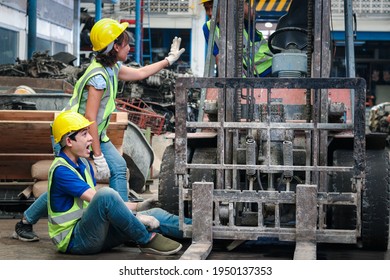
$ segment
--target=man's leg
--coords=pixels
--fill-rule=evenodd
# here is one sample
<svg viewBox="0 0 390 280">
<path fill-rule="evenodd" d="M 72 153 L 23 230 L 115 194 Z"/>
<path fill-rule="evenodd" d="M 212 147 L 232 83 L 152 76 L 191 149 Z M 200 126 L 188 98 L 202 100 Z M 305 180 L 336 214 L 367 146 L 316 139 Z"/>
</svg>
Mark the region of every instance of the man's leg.
<svg viewBox="0 0 390 280">
<path fill-rule="evenodd" d="M 48 211 L 47 210 L 47 192 L 45 192 L 32 204 L 29 207 L 24 213 L 22 220 L 18 222 L 15 226 L 15 231 L 12 236 L 13 238 L 22 240 L 23 241 L 39 241 L 39 237 L 33 230 L 32 225 L 37 223 L 40 218 L 47 215 Z"/>
<path fill-rule="evenodd" d="M 123 201 L 128 202 L 128 182 L 126 176 L 127 169 L 127 165 L 125 159 L 120 155 L 118 151 L 112 143 L 113 142 L 107 142 L 105 143 L 101 143 L 101 149 L 103 153 L 109 167 L 111 175 L 109 183 L 110 187 L 117 191 L 123 200 Z"/>
<path fill-rule="evenodd" d="M 96 253 L 113 248 L 127 241 L 132 241 L 145 247 L 152 250 L 156 253 L 168 254 L 175 253 L 181 248 L 181 244 L 164 237 L 160 235 L 148 232 L 145 227 L 133 214 L 127 207 L 117 192 L 109 188 L 104 188 L 99 190 L 84 213 L 82 218 L 77 224 L 74 229 L 71 245 L 69 252 L 75 254 L 87 254 Z"/>
<path fill-rule="evenodd" d="M 152 216 L 156 218 L 160 223 L 160 227 L 155 231 L 161 233 L 164 235 L 175 238 L 182 238 L 183 236 L 183 232 L 179 230 L 179 217 L 176 215 L 170 213 L 160 208 L 153 208 L 148 210 L 139 212 L 141 214 Z M 188 218 L 185 218 L 184 223 L 187 224 L 192 224 L 192 219 Z"/>
</svg>

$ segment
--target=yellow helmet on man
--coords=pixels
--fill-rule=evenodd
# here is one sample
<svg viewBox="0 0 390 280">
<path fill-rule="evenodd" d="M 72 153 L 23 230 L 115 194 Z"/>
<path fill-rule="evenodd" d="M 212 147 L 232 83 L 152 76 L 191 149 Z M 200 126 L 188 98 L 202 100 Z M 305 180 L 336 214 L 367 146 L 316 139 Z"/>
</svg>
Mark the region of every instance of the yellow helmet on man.
<svg viewBox="0 0 390 280">
<path fill-rule="evenodd" d="M 213 0 L 200 0 L 202 1 L 198 4 L 203 4 L 207 2 L 213 2 Z"/>
<path fill-rule="evenodd" d="M 114 19 L 108 18 L 103 18 L 94 24 L 91 30 L 90 37 L 94 52 L 95 51 L 100 51 L 107 47 L 111 43 L 115 41 L 126 29 L 129 23 L 127 22 L 120 23 Z"/>
<path fill-rule="evenodd" d="M 59 114 L 55 119 L 52 126 L 52 131 L 54 138 L 55 143 L 59 143 L 64 135 L 66 135 L 72 132 L 76 132 L 89 126 L 94 122 L 87 119 L 82 115 L 76 112 L 70 111 L 64 111 Z"/>
</svg>

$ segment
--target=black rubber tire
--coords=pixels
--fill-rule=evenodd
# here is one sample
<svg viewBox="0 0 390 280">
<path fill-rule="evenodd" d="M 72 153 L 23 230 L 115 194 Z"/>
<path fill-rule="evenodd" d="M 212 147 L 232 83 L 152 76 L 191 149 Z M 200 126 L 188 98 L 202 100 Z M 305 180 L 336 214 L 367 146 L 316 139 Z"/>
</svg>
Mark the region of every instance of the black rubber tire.
<svg viewBox="0 0 390 280">
<path fill-rule="evenodd" d="M 331 215 L 331 223 L 330 227 L 333 229 L 356 229 L 356 214 L 357 216 L 356 207 L 349 206 L 338 205 L 330 207 Z M 354 173 L 350 172 L 339 172 L 330 177 L 330 192 L 351 192 L 351 179 Z M 333 166 L 351 166 L 354 164 L 353 159 L 353 150 L 334 150 L 333 157 Z"/>
<path fill-rule="evenodd" d="M 366 187 L 362 195 L 362 244 L 364 249 L 373 250 L 386 251 L 388 247 L 389 235 L 389 221 L 390 199 L 390 167 L 389 150 L 385 149 L 379 150 L 366 150 Z"/>
<path fill-rule="evenodd" d="M 363 249 L 372 250 L 386 251 L 388 246 L 389 236 L 389 222 L 390 200 L 390 166 L 389 151 L 386 149 L 370 149 L 366 151 L 366 184 L 365 189 L 362 193 L 362 216 L 361 214 L 362 232 L 361 241 Z M 354 229 L 356 225 L 356 209 L 345 206 L 335 206 L 331 208 L 332 214 L 332 219 L 331 228 L 340 229 Z M 336 191 L 347 192 L 351 191 L 351 185 L 350 178 L 352 178 L 352 173 L 341 173 L 331 178 L 331 190 Z M 334 165 L 345 166 L 349 166 L 353 165 L 352 150 L 338 150 L 334 152 Z"/>
<path fill-rule="evenodd" d="M 179 205 L 179 190 L 175 183 L 174 163 L 175 159 L 175 150 L 174 145 L 170 145 L 165 149 L 162 160 L 159 177 L 159 185 L 158 196 L 161 209 L 162 208 L 169 212 L 178 215 Z M 196 148 L 192 157 L 191 148 L 188 148 L 187 160 L 190 162 L 199 164 L 204 163 L 216 163 L 216 148 Z M 190 183 L 204 180 L 210 182 L 215 182 L 215 170 L 203 170 L 195 169 L 190 171 L 189 178 Z M 191 217 L 190 209 L 190 205 L 186 205 L 186 215 Z"/>
<path fill-rule="evenodd" d="M 173 145 L 167 146 L 163 154 L 162 160 L 160 168 L 159 178 L 158 195 L 159 203 L 161 208 L 173 214 L 178 215 L 179 205 L 179 191 L 178 187 L 175 182 L 175 174 L 174 170 L 175 166 L 175 148 L 174 143 Z M 189 147 L 187 150 L 187 159 L 189 159 L 191 154 L 191 150 Z"/>
<path fill-rule="evenodd" d="M 171 146 L 167 146 L 163 154 L 162 160 L 160 168 L 159 178 L 159 182 L 158 197 L 161 208 L 169 212 L 178 215 L 178 189 L 175 183 L 174 165 L 175 159 L 175 154 L 174 145 L 169 145 Z"/>
<path fill-rule="evenodd" d="M 191 163 L 194 164 L 214 164 L 217 162 L 216 153 L 216 148 L 196 148 L 193 155 Z M 191 171 L 190 169 L 189 179 L 190 185 L 191 183 L 204 181 L 205 182 L 211 182 L 216 183 L 216 174 L 215 169 L 192 169 Z"/>
</svg>

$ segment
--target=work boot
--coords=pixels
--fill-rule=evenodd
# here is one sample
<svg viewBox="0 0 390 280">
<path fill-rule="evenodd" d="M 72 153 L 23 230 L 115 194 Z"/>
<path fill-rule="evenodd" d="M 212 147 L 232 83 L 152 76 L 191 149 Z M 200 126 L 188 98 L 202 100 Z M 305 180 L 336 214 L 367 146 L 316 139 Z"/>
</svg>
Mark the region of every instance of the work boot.
<svg viewBox="0 0 390 280">
<path fill-rule="evenodd" d="M 158 233 L 157 232 L 150 242 L 144 245 L 140 245 L 139 247 L 142 253 L 149 253 L 161 255 L 169 255 L 177 253 L 182 247 L 183 246 L 179 243 L 175 241 L 165 237 L 162 235 Z"/>
<path fill-rule="evenodd" d="M 12 238 L 27 242 L 39 241 L 39 237 L 38 236 L 33 230 L 33 226 L 30 224 L 26 224 L 21 221 L 19 221 L 15 226 L 15 231 L 12 236 Z"/>
</svg>

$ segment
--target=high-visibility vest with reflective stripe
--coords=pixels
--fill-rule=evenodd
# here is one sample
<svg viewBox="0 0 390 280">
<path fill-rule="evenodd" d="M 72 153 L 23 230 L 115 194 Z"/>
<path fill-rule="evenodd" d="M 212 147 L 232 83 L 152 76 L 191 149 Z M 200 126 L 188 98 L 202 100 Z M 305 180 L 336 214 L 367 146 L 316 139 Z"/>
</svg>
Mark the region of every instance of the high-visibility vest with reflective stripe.
<svg viewBox="0 0 390 280">
<path fill-rule="evenodd" d="M 272 57 L 265 53 L 271 54 L 269 49 L 267 40 L 265 40 L 261 32 L 256 30 L 258 36 L 262 39 L 253 43 L 250 39 L 248 33 L 244 28 L 244 34 L 243 41 L 244 39 L 243 54 L 243 58 L 247 57 L 247 45 L 250 49 L 254 48 L 254 55 L 255 53 L 254 62 L 254 67 L 252 66 L 253 75 L 259 75 L 272 66 Z M 244 59 L 243 63 L 246 68 L 251 65 L 252 65 L 252 61 L 247 61 Z"/>
<path fill-rule="evenodd" d="M 81 158 L 81 159 L 86 166 L 84 174 L 85 180 L 77 170 L 73 167 L 62 157 L 56 157 L 53 162 L 49 170 L 48 187 L 48 221 L 49 235 L 52 241 L 60 252 L 66 252 L 69 244 L 74 227 L 79 219 L 82 217 L 83 209 L 87 207 L 89 203 L 78 197 L 74 198 L 73 206 L 67 212 L 54 212 L 51 207 L 50 200 L 50 196 L 53 174 L 56 168 L 60 166 L 65 166 L 78 175 L 81 180 L 86 181 L 91 188 L 95 189 L 91 173 L 91 167 L 87 159 Z"/>
<path fill-rule="evenodd" d="M 107 127 L 108 127 L 111 115 L 114 111 L 116 107 L 115 103 L 115 99 L 117 94 L 119 66 L 116 63 L 113 69 L 114 74 L 113 77 L 113 81 L 110 81 L 110 76 L 105 68 L 99 63 L 93 60 L 90 66 L 86 70 L 82 77 L 78 80 L 74 88 L 73 95 L 69 102 L 65 108 L 65 110 L 70 110 L 78 112 L 83 115 L 85 115 L 85 109 L 87 101 L 85 97 L 83 99 L 83 92 L 86 85 L 89 79 L 97 75 L 102 75 L 106 82 L 107 87 L 106 88 L 101 99 L 97 117 L 98 131 L 100 141 L 105 142 L 110 141 L 106 134 Z"/>
<path fill-rule="evenodd" d="M 254 62 L 253 75 L 259 75 L 272 66 L 272 57 L 265 53 L 271 54 L 271 53 L 268 47 L 268 42 L 264 38 L 260 31 L 256 30 L 259 37 L 260 35 L 261 40 L 254 43 L 254 54 L 255 52 Z M 249 40 L 249 36 L 246 30 L 244 28 L 243 43 L 244 43 L 243 50 L 243 63 L 246 68 L 253 63 L 246 61 L 245 57 L 247 57 L 247 51 L 246 47 L 250 41 L 250 48 L 252 48 L 253 43 Z M 216 24 L 215 31 L 215 35 L 214 40 L 216 45 L 220 48 L 220 39 L 219 41 L 220 33 L 219 28 Z M 210 20 L 206 23 L 209 30 L 210 30 L 211 23 Z"/>
</svg>

